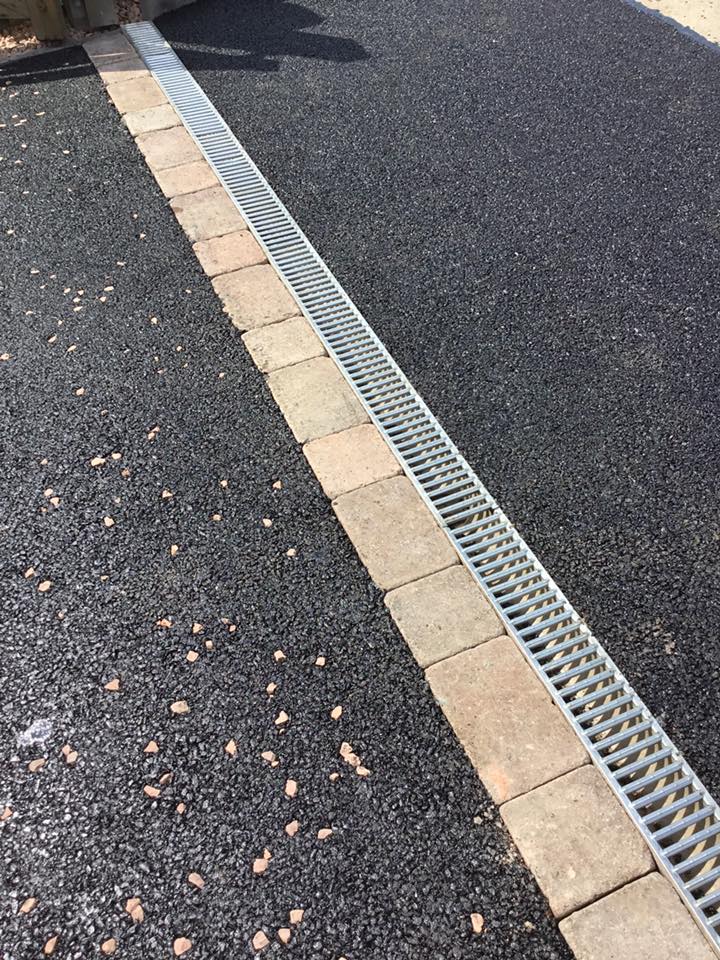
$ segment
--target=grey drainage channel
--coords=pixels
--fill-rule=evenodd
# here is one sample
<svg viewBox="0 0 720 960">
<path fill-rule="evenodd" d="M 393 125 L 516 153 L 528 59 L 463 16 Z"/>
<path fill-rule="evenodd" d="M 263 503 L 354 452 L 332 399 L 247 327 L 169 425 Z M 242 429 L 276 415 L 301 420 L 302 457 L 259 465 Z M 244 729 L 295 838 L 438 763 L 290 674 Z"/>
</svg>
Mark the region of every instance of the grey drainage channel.
<svg viewBox="0 0 720 960">
<path fill-rule="evenodd" d="M 669 878 L 720 957 L 720 809 L 655 719 L 471 469 L 170 46 L 152 23 L 137 23 L 123 28 L 186 126 L 307 317 L 466 565 L 486 594 L 511 635 L 587 749 L 593 761 L 649 845 L 662 872 Z"/>
</svg>

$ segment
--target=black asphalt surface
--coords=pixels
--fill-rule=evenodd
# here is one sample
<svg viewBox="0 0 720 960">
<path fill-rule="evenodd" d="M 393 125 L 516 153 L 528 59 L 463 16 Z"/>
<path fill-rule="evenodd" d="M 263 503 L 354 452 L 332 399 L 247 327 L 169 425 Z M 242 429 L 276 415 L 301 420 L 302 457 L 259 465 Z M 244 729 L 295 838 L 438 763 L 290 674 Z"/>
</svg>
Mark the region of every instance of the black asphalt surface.
<svg viewBox="0 0 720 960">
<path fill-rule="evenodd" d="M 495 0 L 311 0 L 304 2 L 205 0 L 161 19 L 158 23 L 452 437 L 715 794 L 720 797 L 720 572 L 718 382 L 720 298 L 720 54 L 619 0 L 516 0 L 512 5 Z"/>
<path fill-rule="evenodd" d="M 262 929 L 273 942 L 262 955 L 357 960 L 480 958 L 570 960 L 543 900 L 439 710 L 252 363 L 82 51 L 74 49 L 0 70 L 2 325 L 0 336 L 1 553 L 0 764 L 0 957 L 17 960 L 41 956 L 44 944 L 57 958 L 92 958 L 113 937 L 119 958 L 171 958 L 175 938 L 191 940 L 190 959 L 252 956 L 252 937 Z M 287 949 L 273 939 L 293 908 L 306 911 Z M 371 774 L 359 777 L 338 753 L 348 741 Z M 486 918 L 482 936 L 470 933 L 473 910 Z M 267 847 L 272 857 L 264 875 L 252 872 Z M 294 800 L 283 794 L 288 778 L 299 785 Z M 204 878 L 202 890 L 186 881 L 192 871 Z M 292 839 L 283 828 L 295 819 L 300 829 Z M 170 712 L 177 701 L 187 701 L 188 714 Z M 265 750 L 277 754 L 276 768 L 260 757 Z M 340 721 L 328 718 L 336 704 L 344 707 Z"/>
</svg>

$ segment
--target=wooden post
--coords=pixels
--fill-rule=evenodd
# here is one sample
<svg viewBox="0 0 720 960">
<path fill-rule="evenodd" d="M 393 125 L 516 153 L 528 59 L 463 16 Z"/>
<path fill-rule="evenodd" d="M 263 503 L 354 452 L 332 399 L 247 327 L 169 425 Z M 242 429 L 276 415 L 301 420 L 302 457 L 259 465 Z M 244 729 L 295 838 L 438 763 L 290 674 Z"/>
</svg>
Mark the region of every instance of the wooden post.
<svg viewBox="0 0 720 960">
<path fill-rule="evenodd" d="M 113 25 L 118 23 L 118 18 L 115 0 L 85 0 L 85 4 L 90 27 L 92 29 L 96 29 L 100 27 Z"/>
<path fill-rule="evenodd" d="M 84 0 L 64 0 L 64 7 L 67 18 L 72 26 L 76 29 L 88 31 L 89 27 L 89 23 Z"/>
<path fill-rule="evenodd" d="M 27 20 L 28 14 L 26 0 L 0 0 L 0 20 L 4 19 L 15 20 Z"/>
<path fill-rule="evenodd" d="M 35 34 L 39 40 L 59 40 L 64 38 L 66 33 L 65 22 L 62 11 L 60 0 L 27 0 L 30 17 Z"/>
</svg>

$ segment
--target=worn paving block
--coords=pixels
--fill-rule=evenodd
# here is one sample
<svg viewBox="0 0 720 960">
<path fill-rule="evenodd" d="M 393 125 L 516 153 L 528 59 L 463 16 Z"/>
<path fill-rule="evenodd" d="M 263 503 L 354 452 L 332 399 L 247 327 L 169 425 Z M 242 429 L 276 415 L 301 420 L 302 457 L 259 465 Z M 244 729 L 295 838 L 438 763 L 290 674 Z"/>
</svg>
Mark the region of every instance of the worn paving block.
<svg viewBox="0 0 720 960">
<path fill-rule="evenodd" d="M 500 812 L 516 844 L 547 898 L 554 915 L 561 918 L 654 869 L 654 861 L 641 835 L 633 825 L 597 770 L 590 766 L 584 766 L 503 805 Z"/>
<path fill-rule="evenodd" d="M 94 64 L 105 63 L 137 56 L 136 51 L 120 29 L 95 34 L 83 44 L 83 48 Z"/>
<path fill-rule="evenodd" d="M 152 77 L 148 76 L 111 84 L 107 88 L 107 92 L 120 113 L 136 112 L 168 102 L 165 95 L 161 89 Z"/>
<path fill-rule="evenodd" d="M 189 239 L 194 242 L 238 231 L 245 228 L 245 223 L 237 208 L 222 186 L 219 186 L 180 196 L 172 200 L 170 205 Z"/>
<path fill-rule="evenodd" d="M 501 804 L 586 763 L 588 756 L 582 744 L 551 699 L 511 638 L 503 635 L 429 667 L 426 676 L 433 692 L 484 784 L 497 804 Z M 433 590 L 417 598 L 427 616 L 441 622 L 445 610 L 452 626 L 462 621 L 463 611 L 451 612 L 455 584 L 447 582 L 446 598 L 441 597 L 442 587 L 436 574 Z M 421 610 L 411 611 L 412 595 L 406 595 L 404 611 L 407 625 L 423 619 Z M 480 630 L 498 630 L 497 624 L 487 620 L 481 607 Z M 465 590 L 455 597 L 461 603 Z"/>
<path fill-rule="evenodd" d="M 246 229 L 227 235 L 196 243 L 193 247 L 197 257 L 206 274 L 211 277 L 236 271 L 245 267 L 255 265 L 266 261 L 266 255 L 251 233 Z"/>
<path fill-rule="evenodd" d="M 244 333 L 242 338 L 256 365 L 260 370 L 266 373 L 324 355 L 324 347 L 306 319 L 302 315 Z"/>
<path fill-rule="evenodd" d="M 166 129 L 142 134 L 136 138 L 136 142 L 151 169 L 159 171 L 202 160 L 202 154 L 197 146 L 183 126 L 177 126 Z"/>
<path fill-rule="evenodd" d="M 297 440 L 302 443 L 314 438 L 338 432 L 368 420 L 367 414 L 332 360 L 327 357 L 318 357 L 295 365 L 274 371 L 268 375 L 268 384 L 277 403 Z"/>
<path fill-rule="evenodd" d="M 457 554 L 421 499 L 410 481 L 404 475 L 383 480 L 341 496 L 332 503 L 338 517 L 373 580 L 381 589 L 389 590 L 411 581 L 431 574 L 458 562 Z"/>
<path fill-rule="evenodd" d="M 197 161 L 183 164 L 162 170 L 152 170 L 158 184 L 166 197 L 171 198 L 219 186 L 218 180 L 209 164 L 204 159 Z"/>
<path fill-rule="evenodd" d="M 714 960 L 715 955 L 680 899 L 667 880 L 655 871 L 573 914 L 560 923 L 560 929 L 578 960 Z"/>
<path fill-rule="evenodd" d="M 104 84 L 108 85 L 145 76 L 149 78 L 150 74 L 142 60 L 137 56 L 118 60 L 112 60 L 108 62 L 100 62 L 95 66 Z"/>
<path fill-rule="evenodd" d="M 420 665 L 425 667 L 505 633 L 503 625 L 479 586 L 464 567 L 458 566 L 399 588 L 386 596 L 385 601 L 396 623 Z"/>
<path fill-rule="evenodd" d="M 168 102 L 157 106 L 124 115 L 123 120 L 132 136 L 136 137 L 142 134 L 171 127 L 180 125 L 180 120 L 174 109 Z"/>
<path fill-rule="evenodd" d="M 212 282 L 217 293 L 222 299 L 225 311 L 231 318 L 235 326 L 243 331 L 253 329 L 288 318 L 299 313 L 299 308 L 296 302 L 273 268 L 268 264 L 260 264 L 214 278 Z"/>
<path fill-rule="evenodd" d="M 358 488 L 403 472 L 400 465 L 375 426 L 371 424 L 363 424 L 347 430 L 311 441 L 304 446 L 303 450 L 326 495 L 332 499 Z"/>
</svg>

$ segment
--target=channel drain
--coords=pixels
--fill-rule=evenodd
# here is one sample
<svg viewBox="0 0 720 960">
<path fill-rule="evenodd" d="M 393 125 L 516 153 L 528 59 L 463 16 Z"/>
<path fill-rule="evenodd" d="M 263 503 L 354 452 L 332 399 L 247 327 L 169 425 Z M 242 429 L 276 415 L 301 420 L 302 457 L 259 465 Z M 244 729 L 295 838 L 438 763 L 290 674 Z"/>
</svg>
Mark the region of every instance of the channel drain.
<svg viewBox="0 0 720 960">
<path fill-rule="evenodd" d="M 671 880 L 706 936 L 720 956 L 720 810 L 682 756 L 471 469 L 179 59 L 152 23 L 126 25 L 126 32 L 218 176 L 304 312 L 467 566 L 484 590 L 512 636 L 588 750 L 590 756 L 649 845 L 662 872 Z"/>
</svg>

